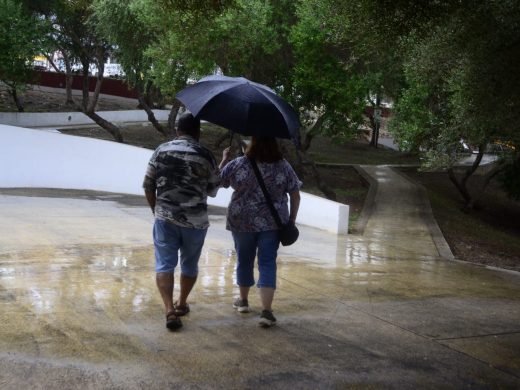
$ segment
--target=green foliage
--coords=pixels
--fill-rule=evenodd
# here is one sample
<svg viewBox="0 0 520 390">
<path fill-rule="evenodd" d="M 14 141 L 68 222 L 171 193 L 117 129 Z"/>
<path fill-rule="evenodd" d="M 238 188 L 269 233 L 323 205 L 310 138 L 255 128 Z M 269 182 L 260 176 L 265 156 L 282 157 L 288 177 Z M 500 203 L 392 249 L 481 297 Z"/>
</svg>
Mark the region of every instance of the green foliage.
<svg viewBox="0 0 520 390">
<path fill-rule="evenodd" d="M 293 47 L 294 59 L 293 80 L 294 96 L 293 101 L 302 111 L 314 113 L 326 119 L 320 132 L 332 136 L 347 138 L 358 129 L 363 121 L 362 114 L 365 107 L 365 99 L 369 90 L 367 79 L 363 74 L 355 72 L 354 63 L 346 52 L 349 48 L 340 38 L 344 35 L 329 22 L 337 16 L 337 10 L 333 1 L 307 1 L 300 2 L 297 10 L 298 22 L 291 30 L 290 41 Z M 345 18 L 344 23 L 348 24 L 349 20 Z M 313 120 L 312 116 L 308 119 Z"/>
<path fill-rule="evenodd" d="M 499 139 L 506 141 L 518 149 L 520 129 L 515 117 L 520 107 L 520 3 L 511 1 L 501 2 L 488 1 L 469 1 L 465 4 L 452 4 L 444 9 L 437 9 L 438 13 L 429 18 L 425 15 L 421 22 L 422 29 L 418 27 L 402 32 L 401 44 L 405 51 L 404 72 L 407 84 L 397 102 L 394 119 L 391 128 L 401 147 L 407 150 L 425 150 L 426 165 L 434 167 L 450 167 L 457 161 L 458 145 L 461 138 L 473 145 L 484 145 Z"/>
<path fill-rule="evenodd" d="M 141 85 L 145 80 L 149 79 L 152 64 L 152 60 L 146 53 L 146 49 L 155 42 L 157 41 L 158 31 L 154 26 L 146 22 L 146 18 L 141 14 L 144 12 L 143 5 L 143 1 L 139 0 L 128 1 L 124 0 L 95 0 L 92 5 L 93 15 L 91 21 L 91 26 L 96 29 L 98 33 L 107 39 L 114 47 L 117 58 L 125 73 L 127 81 L 134 88 L 137 84 Z"/>
<path fill-rule="evenodd" d="M 191 2 L 179 7 L 171 7 L 171 1 L 161 1 L 148 4 L 147 22 L 159 28 L 161 39 L 150 46 L 146 52 L 153 60 L 155 81 L 164 89 L 169 89 L 174 94 L 176 88 L 181 88 L 187 77 L 196 79 L 213 72 L 218 68 L 225 74 L 231 76 L 244 76 L 277 89 L 282 93 L 288 90 L 290 49 L 286 37 L 291 16 L 292 1 L 267 2 L 260 0 L 238 0 L 226 2 L 220 2 L 205 5 L 203 3 Z"/>
<path fill-rule="evenodd" d="M 25 12 L 21 2 L 14 0 L 0 0 L 0 47 L 0 79 L 12 88 L 16 89 L 20 85 L 30 81 L 32 70 L 32 64 L 35 56 L 42 53 L 45 44 L 44 40 L 46 25 L 38 19 Z"/>
</svg>

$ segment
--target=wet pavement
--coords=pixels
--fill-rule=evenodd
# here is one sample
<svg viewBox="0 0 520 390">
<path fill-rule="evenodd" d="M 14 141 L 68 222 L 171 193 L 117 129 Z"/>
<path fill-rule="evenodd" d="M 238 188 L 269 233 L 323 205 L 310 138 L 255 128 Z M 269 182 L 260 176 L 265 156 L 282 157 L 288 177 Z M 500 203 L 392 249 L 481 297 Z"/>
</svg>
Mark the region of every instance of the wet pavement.
<svg viewBox="0 0 520 390">
<path fill-rule="evenodd" d="M 417 187 L 386 167 L 363 167 L 379 184 L 363 235 L 337 236 L 301 226 L 301 239 L 293 246 L 280 249 L 278 288 L 273 305 L 279 324 L 270 330 L 258 327 L 259 297 L 251 295 L 252 314 L 238 314 L 230 307 L 237 292 L 234 277 L 235 257 L 229 232 L 225 231 L 223 211 L 211 208 L 211 226 L 201 259 L 199 280 L 191 296 L 191 312 L 184 320 L 184 329 L 174 334 L 164 328 L 163 308 L 154 281 L 151 231 L 153 220 L 143 198 L 72 191 L 40 190 L 0 190 L 0 388 L 87 389 L 224 388 L 402 388 L 520 388 L 520 276 L 516 273 L 499 271 L 445 259 Z"/>
</svg>

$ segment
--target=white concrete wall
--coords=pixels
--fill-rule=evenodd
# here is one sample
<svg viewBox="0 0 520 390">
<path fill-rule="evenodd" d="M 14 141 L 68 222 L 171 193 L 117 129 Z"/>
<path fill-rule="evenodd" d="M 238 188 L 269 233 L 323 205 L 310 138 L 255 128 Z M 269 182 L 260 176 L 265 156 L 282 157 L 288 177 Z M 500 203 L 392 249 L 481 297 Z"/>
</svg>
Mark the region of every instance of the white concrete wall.
<svg viewBox="0 0 520 390">
<path fill-rule="evenodd" d="M 0 123 L 8 125 L 33 128 L 43 127 L 44 128 L 58 128 L 68 126 L 76 126 L 93 125 L 96 123 L 81 112 L 66 112 L 44 113 L 30 113 L 8 112 L 0 112 Z M 111 122 L 117 123 L 148 122 L 147 113 L 143 110 L 128 110 L 126 111 L 97 111 L 96 113 L 105 119 Z M 158 121 L 167 121 L 170 110 L 153 110 L 155 116 Z"/>
<path fill-rule="evenodd" d="M 0 188 L 11 188 L 15 187 L 81 189 L 143 195 L 142 182 L 152 150 L 106 141 L 51 132 L 4 125 L 0 125 Z M 336 233 L 347 234 L 348 228 L 349 206 L 327 200 L 310 194 L 303 193 L 297 222 L 306 225 Z M 220 189 L 216 198 L 208 198 L 208 204 L 218 206 L 227 207 L 232 193 L 232 189 Z"/>
</svg>

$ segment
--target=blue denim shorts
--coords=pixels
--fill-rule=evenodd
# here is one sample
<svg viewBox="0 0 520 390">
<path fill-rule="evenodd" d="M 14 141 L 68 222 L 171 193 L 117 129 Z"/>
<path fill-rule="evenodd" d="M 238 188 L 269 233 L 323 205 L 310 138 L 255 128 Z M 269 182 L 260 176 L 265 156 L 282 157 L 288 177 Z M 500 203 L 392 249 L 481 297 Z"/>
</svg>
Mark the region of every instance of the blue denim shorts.
<svg viewBox="0 0 520 390">
<path fill-rule="evenodd" d="M 207 231 L 207 229 L 199 229 L 183 227 L 174 224 L 164 220 L 156 219 L 154 224 L 153 235 L 155 250 L 155 269 L 157 273 L 173 273 L 178 263 L 179 253 L 180 252 L 181 273 L 186 276 L 195 278 L 198 274 L 198 264 Z"/>
</svg>

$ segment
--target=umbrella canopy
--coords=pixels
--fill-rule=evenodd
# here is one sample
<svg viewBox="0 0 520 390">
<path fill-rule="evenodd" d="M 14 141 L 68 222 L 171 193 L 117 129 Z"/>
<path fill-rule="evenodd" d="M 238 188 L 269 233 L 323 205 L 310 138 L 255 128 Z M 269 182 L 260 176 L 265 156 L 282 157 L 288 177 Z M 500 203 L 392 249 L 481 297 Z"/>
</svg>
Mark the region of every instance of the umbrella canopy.
<svg viewBox="0 0 520 390">
<path fill-rule="evenodd" d="M 298 115 L 294 109 L 271 89 L 264 85 L 253 82 L 245 78 L 214 75 L 202 78 L 196 83 L 180 91 L 176 96 L 194 116 L 221 126 L 237 133 L 249 136 L 254 135 L 292 139 L 299 145 L 299 127 L 301 126 Z"/>
</svg>

